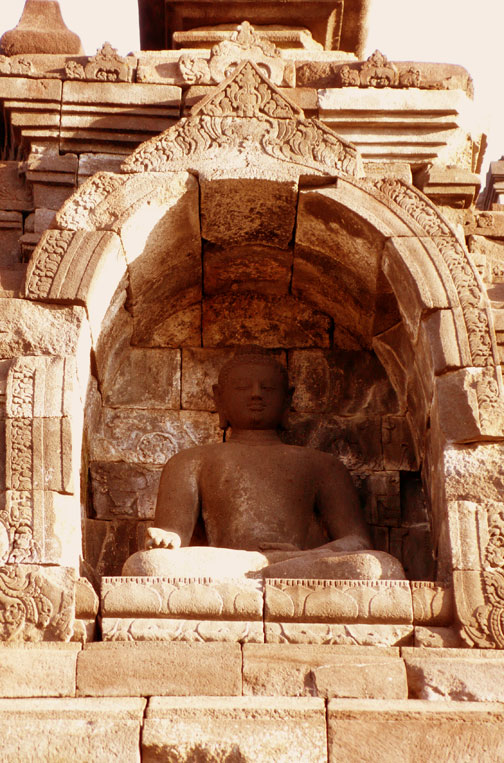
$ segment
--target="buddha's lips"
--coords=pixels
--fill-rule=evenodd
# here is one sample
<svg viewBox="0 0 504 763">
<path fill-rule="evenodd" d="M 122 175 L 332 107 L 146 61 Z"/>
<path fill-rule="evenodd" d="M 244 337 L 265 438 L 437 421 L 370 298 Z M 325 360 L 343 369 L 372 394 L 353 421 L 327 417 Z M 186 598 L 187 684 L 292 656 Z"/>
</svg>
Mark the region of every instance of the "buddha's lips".
<svg viewBox="0 0 504 763">
<path fill-rule="evenodd" d="M 250 411 L 255 412 L 260 412 L 264 411 L 265 407 L 265 405 L 257 403 L 252 403 L 254 404 L 250 404 L 247 406 Z"/>
</svg>

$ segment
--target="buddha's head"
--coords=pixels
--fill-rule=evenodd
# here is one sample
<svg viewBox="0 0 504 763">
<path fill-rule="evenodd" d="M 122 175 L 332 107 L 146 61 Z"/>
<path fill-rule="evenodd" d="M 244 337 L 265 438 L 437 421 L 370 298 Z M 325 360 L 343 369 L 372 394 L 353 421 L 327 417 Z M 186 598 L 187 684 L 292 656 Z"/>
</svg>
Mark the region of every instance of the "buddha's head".
<svg viewBox="0 0 504 763">
<path fill-rule="evenodd" d="M 287 372 L 284 366 L 271 354 L 260 348 L 246 348 L 238 351 L 222 368 L 219 374 L 218 384 L 213 387 L 214 396 L 220 417 L 220 424 L 223 429 L 230 425 L 233 429 L 242 430 L 254 429 L 273 430 L 280 426 L 290 404 L 293 390 L 289 389 Z"/>
</svg>

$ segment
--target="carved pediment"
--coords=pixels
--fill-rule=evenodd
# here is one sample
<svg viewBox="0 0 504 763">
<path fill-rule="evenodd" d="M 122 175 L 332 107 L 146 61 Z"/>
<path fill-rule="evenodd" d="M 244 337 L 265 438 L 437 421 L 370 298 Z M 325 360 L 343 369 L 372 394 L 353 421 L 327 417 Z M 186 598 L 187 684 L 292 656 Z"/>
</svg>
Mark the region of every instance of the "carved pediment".
<svg viewBox="0 0 504 763">
<path fill-rule="evenodd" d="M 215 172 L 224 166 L 236 176 L 253 177 L 263 174 L 266 160 L 268 175 L 298 177 L 302 174 L 331 175 L 341 172 L 354 176 L 362 175 L 360 157 L 355 147 L 340 138 L 331 130 L 317 120 L 305 118 L 303 111 L 269 80 L 253 61 L 245 61 L 235 69 L 232 75 L 193 108 L 191 114 L 158 136 L 143 144 L 123 164 L 124 172 L 158 172 L 188 170 L 199 172 Z"/>
</svg>

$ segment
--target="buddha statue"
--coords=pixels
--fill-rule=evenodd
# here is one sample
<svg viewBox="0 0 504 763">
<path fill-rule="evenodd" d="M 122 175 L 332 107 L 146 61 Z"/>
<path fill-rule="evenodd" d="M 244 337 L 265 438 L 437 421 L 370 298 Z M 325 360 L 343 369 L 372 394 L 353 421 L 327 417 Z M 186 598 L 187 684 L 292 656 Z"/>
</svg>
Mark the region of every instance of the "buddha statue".
<svg viewBox="0 0 504 763">
<path fill-rule="evenodd" d="M 289 389 L 287 371 L 272 355 L 258 349 L 240 351 L 223 366 L 213 390 L 222 428 L 232 428 L 225 442 L 189 448 L 170 458 L 163 470 L 159 487 L 154 526 L 147 531 L 146 549 L 133 554 L 124 565 L 122 575 L 142 575 L 222 578 L 255 577 L 338 579 L 405 579 L 404 571 L 398 560 L 386 553 L 373 550 L 356 491 L 347 469 L 335 456 L 312 448 L 283 444 L 278 431 L 289 407 L 293 390 Z M 204 524 L 209 546 L 189 545 L 199 516 Z"/>
</svg>

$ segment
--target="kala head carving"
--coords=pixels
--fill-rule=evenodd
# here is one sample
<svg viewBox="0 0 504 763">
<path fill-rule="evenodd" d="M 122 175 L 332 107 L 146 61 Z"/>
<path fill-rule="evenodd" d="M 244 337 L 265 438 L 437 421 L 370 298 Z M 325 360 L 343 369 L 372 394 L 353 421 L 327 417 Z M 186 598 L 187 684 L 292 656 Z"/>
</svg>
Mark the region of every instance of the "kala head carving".
<svg viewBox="0 0 504 763">
<path fill-rule="evenodd" d="M 286 370 L 273 355 L 256 348 L 239 351 L 222 369 L 214 391 L 223 427 L 231 426 L 231 435 L 222 443 L 199 446 L 180 452 L 169 460 L 163 471 L 160 483 L 154 527 L 148 531 L 147 549 L 130 556 L 123 569 L 123 575 L 166 575 L 172 577 L 289 577 L 339 579 L 404 579 L 404 572 L 399 562 L 388 554 L 372 550 L 368 531 L 350 475 L 342 463 L 330 454 L 304 447 L 284 445 L 277 433 L 290 404 L 291 395 Z M 203 521 L 209 546 L 189 546 L 198 518 Z"/>
</svg>

